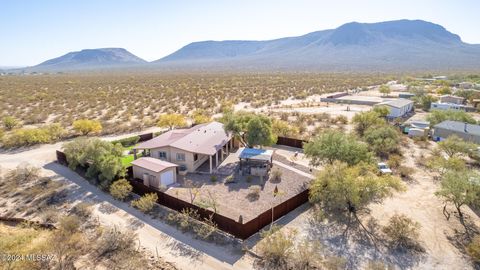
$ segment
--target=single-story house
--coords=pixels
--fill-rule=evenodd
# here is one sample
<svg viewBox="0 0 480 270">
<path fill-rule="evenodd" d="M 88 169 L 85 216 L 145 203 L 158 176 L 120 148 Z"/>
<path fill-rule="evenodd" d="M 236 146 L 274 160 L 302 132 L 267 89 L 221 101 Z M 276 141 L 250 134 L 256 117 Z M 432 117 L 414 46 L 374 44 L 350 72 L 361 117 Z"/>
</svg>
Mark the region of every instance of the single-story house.
<svg viewBox="0 0 480 270">
<path fill-rule="evenodd" d="M 480 144 L 480 125 L 470 124 L 462 122 L 456 121 L 451 121 L 447 120 L 440 123 L 434 126 L 433 131 L 432 138 L 436 141 L 440 141 L 445 139 L 450 136 L 455 135 L 467 141 L 475 143 Z"/>
<path fill-rule="evenodd" d="M 463 105 L 464 99 L 465 98 L 451 95 L 443 95 L 441 96 L 440 97 L 440 102 L 443 103 L 448 103 L 461 105 L 462 103 Z"/>
<path fill-rule="evenodd" d="M 131 162 L 132 166 L 133 173 L 133 177 L 138 179 L 142 179 L 145 185 L 154 187 L 158 189 L 169 186 L 170 185 L 176 183 L 176 169 L 178 165 L 162 160 L 149 157 L 142 157 Z"/>
<path fill-rule="evenodd" d="M 389 118 L 396 118 L 405 116 L 408 113 L 413 110 L 413 106 L 414 102 L 411 100 L 400 98 L 398 99 L 386 100 L 382 102 L 375 105 L 376 106 L 385 106 L 389 109 L 390 113 L 386 116 Z"/>
<path fill-rule="evenodd" d="M 201 124 L 185 129 L 177 129 L 166 132 L 148 141 L 146 141 L 134 147 L 134 154 L 139 150 L 144 150 L 149 157 L 164 160 L 178 165 L 180 171 L 194 172 L 203 164 L 208 161 L 209 163 L 209 172 L 212 173 L 214 166 L 217 167 L 224 158 L 228 155 L 230 150 L 234 148 L 233 136 L 225 131 L 222 123 L 216 122 Z M 215 165 L 212 164 L 215 159 Z"/>
<path fill-rule="evenodd" d="M 449 103 L 433 102 L 432 101 L 430 109 L 432 110 L 436 109 L 437 110 L 455 110 L 471 112 L 477 110 L 473 107 L 460 104 Z"/>
</svg>

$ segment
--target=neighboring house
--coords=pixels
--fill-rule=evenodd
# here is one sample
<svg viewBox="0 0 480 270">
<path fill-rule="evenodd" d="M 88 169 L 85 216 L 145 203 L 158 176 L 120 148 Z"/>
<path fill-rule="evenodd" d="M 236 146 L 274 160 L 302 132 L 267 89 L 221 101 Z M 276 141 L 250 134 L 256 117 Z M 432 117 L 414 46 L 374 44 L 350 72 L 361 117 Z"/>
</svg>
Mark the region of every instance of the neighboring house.
<svg viewBox="0 0 480 270">
<path fill-rule="evenodd" d="M 431 105 L 430 109 L 432 110 L 436 109 L 437 110 L 455 110 L 471 112 L 476 110 L 474 107 L 462 105 L 462 104 L 445 103 L 437 102 L 432 102 Z"/>
<path fill-rule="evenodd" d="M 375 105 L 376 106 L 384 106 L 388 107 L 390 112 L 387 116 L 389 118 L 396 118 L 405 116 L 408 113 L 413 110 L 413 106 L 414 102 L 411 100 L 400 98 L 398 99 L 386 100 L 382 102 Z"/>
<path fill-rule="evenodd" d="M 432 138 L 436 141 L 440 141 L 445 139 L 452 135 L 455 135 L 467 141 L 475 143 L 480 144 L 480 125 L 475 125 L 457 121 L 444 121 L 434 126 Z"/>
<path fill-rule="evenodd" d="M 460 88 L 467 89 L 473 88 L 474 86 L 474 84 L 470 82 L 462 82 L 458 84 Z"/>
<path fill-rule="evenodd" d="M 151 186 L 161 190 L 162 187 L 166 187 L 172 184 L 176 183 L 176 169 L 178 165 L 162 160 L 149 157 L 142 157 L 131 162 L 132 166 L 133 174 L 134 178 L 142 179 L 144 184 L 147 186 Z"/>
<path fill-rule="evenodd" d="M 465 98 L 456 96 L 450 95 L 444 95 L 440 96 L 440 103 L 448 103 L 462 105 L 464 101 L 464 99 Z"/>
<path fill-rule="evenodd" d="M 181 171 L 195 172 L 205 162 L 209 162 L 209 172 L 212 173 L 214 166 L 216 168 L 233 147 L 233 142 L 232 135 L 227 133 L 224 129 L 223 124 L 216 122 L 211 122 L 204 124 L 200 124 L 187 129 L 179 129 L 171 130 L 156 137 L 148 141 L 141 143 L 134 147 L 134 151 L 145 150 L 150 157 L 167 161 L 178 165 Z"/>
<path fill-rule="evenodd" d="M 399 93 L 399 98 L 410 99 L 414 97 L 415 95 L 415 94 L 407 92 L 403 93 Z"/>
</svg>

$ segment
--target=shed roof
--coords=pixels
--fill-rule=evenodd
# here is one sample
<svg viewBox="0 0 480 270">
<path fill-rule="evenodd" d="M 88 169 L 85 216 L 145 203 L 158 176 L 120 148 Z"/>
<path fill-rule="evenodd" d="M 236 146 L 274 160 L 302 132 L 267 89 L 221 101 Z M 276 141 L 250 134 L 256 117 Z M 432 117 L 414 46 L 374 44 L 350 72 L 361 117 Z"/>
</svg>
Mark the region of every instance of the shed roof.
<svg viewBox="0 0 480 270">
<path fill-rule="evenodd" d="M 413 104 L 413 101 L 408 99 L 398 98 L 399 99 L 386 100 L 376 105 L 385 105 L 397 108 L 401 108 L 410 104 Z"/>
<path fill-rule="evenodd" d="M 160 172 L 168 168 L 175 167 L 179 166 L 177 165 L 169 162 L 154 158 L 150 157 L 142 157 L 140 158 L 135 160 L 130 163 L 135 166 L 136 166 L 155 172 Z"/>
<path fill-rule="evenodd" d="M 435 129 L 439 128 L 451 131 L 460 132 L 458 133 L 472 134 L 478 136 L 480 136 L 480 125 L 469 124 L 467 123 L 456 121 L 452 121 L 448 120 L 440 123 L 434 126 Z"/>
<path fill-rule="evenodd" d="M 244 148 L 239 154 L 239 158 L 242 159 L 246 159 L 264 161 L 271 161 L 273 154 L 273 150 L 260 149 L 252 148 Z"/>
<path fill-rule="evenodd" d="M 186 129 L 171 130 L 136 146 L 135 149 L 151 149 L 169 146 L 195 153 L 209 155 L 213 155 L 219 150 L 231 139 L 231 135 L 225 131 L 222 123 L 214 122 L 202 124 Z"/>
</svg>

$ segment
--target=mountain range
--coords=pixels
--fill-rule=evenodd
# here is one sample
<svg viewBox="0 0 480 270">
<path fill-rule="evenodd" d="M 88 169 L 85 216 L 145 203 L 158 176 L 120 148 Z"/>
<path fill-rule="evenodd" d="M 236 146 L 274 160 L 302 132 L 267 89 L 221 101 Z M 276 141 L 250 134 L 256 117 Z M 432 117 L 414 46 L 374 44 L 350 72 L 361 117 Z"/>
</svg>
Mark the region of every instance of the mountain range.
<svg viewBox="0 0 480 270">
<path fill-rule="evenodd" d="M 123 49 L 116 48 L 83 50 L 79 52 L 73 52 L 26 69 L 38 71 L 46 70 L 54 71 L 119 67 L 154 69 L 219 69 L 252 70 L 280 70 L 345 71 L 446 70 L 480 69 L 480 45 L 464 43 L 459 36 L 448 31 L 440 25 L 420 20 L 398 20 L 378 23 L 365 23 L 351 22 L 334 29 L 319 31 L 300 36 L 261 41 L 235 40 L 194 42 L 161 59 L 148 63 Z"/>
</svg>

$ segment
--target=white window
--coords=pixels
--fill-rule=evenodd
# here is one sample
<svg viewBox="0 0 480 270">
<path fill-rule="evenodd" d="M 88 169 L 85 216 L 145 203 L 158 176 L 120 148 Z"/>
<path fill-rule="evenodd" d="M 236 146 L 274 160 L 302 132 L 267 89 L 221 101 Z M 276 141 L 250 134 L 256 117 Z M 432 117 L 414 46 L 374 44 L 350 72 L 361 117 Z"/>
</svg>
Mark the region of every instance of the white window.
<svg viewBox="0 0 480 270">
<path fill-rule="evenodd" d="M 159 152 L 159 158 L 162 159 L 166 159 L 167 157 L 167 153 L 165 152 Z"/>
<path fill-rule="evenodd" d="M 176 156 L 176 160 L 179 161 L 185 161 L 185 154 L 183 153 L 177 153 Z"/>
</svg>

